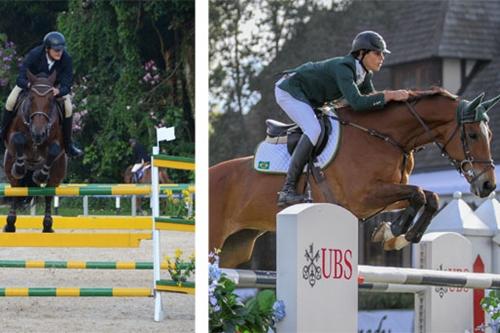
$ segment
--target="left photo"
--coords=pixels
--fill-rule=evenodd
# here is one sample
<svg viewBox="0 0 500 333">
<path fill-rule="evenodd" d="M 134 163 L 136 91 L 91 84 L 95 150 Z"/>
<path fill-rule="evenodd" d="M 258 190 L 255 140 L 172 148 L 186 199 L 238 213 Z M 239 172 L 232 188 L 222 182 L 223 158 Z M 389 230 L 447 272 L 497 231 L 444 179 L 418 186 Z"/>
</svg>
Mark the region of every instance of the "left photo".
<svg viewBox="0 0 500 333">
<path fill-rule="evenodd" d="M 195 116 L 194 90 L 195 80 L 195 0 L 113 2 L 109 1 L 75 0 L 64 1 L 0 2 L 0 104 L 2 116 L 0 125 L 2 164 L 0 171 L 0 300 L 3 304 L 0 316 L 1 332 L 48 332 L 61 329 L 66 332 L 195 332 Z"/>
</svg>

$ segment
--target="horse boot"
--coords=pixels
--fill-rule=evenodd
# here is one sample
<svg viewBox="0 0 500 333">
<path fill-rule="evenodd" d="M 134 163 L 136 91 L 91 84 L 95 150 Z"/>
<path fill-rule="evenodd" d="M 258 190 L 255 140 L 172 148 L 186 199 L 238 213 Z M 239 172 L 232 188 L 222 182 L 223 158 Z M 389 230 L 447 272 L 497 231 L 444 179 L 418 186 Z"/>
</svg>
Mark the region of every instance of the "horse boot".
<svg viewBox="0 0 500 333">
<path fill-rule="evenodd" d="M 278 192 L 278 206 L 282 207 L 302 202 L 304 199 L 304 195 L 297 193 L 296 187 L 299 178 L 303 171 L 305 165 L 308 161 L 315 146 L 310 141 L 307 135 L 303 134 L 300 139 L 292 155 L 284 186 L 280 192 Z"/>
<path fill-rule="evenodd" d="M 13 111 L 8 111 L 8 110 L 4 108 L 3 122 L 2 123 L 0 135 L 3 141 L 7 139 L 7 132 L 10 125 L 15 117 L 15 114 L 17 114 Z"/>
<path fill-rule="evenodd" d="M 70 158 L 80 157 L 83 156 L 83 151 L 74 146 L 72 140 L 72 128 L 73 116 L 69 116 L 71 117 L 65 117 L 63 121 L 63 129 L 64 145 L 66 153 Z"/>
</svg>

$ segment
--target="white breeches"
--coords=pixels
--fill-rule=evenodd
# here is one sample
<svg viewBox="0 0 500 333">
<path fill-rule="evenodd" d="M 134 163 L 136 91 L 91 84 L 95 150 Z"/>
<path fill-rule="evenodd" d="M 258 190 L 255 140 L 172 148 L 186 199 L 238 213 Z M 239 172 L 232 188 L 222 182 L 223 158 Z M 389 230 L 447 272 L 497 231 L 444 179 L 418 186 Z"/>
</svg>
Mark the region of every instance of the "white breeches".
<svg viewBox="0 0 500 333">
<path fill-rule="evenodd" d="M 278 86 L 284 78 L 282 78 L 276 83 L 275 90 L 275 97 L 278 104 L 283 110 L 302 130 L 307 136 L 313 145 L 316 145 L 321 132 L 321 127 L 312 107 L 309 105 L 295 98 L 285 91 L 279 88 Z"/>
<path fill-rule="evenodd" d="M 8 97 L 5 105 L 5 109 L 8 111 L 13 111 L 14 108 L 19 95 L 21 93 L 22 89 L 16 85 L 12 90 Z M 72 105 L 71 98 L 69 94 L 66 95 L 62 97 L 64 101 L 64 105 L 65 117 L 68 118 L 72 116 Z"/>
</svg>

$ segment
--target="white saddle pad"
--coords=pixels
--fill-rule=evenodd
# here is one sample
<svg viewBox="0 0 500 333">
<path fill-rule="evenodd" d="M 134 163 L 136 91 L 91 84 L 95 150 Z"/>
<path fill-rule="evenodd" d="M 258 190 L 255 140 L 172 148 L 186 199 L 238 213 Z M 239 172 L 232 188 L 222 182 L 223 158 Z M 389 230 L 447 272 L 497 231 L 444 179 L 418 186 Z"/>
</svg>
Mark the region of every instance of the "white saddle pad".
<svg viewBox="0 0 500 333">
<path fill-rule="evenodd" d="M 274 143 L 272 139 L 263 141 L 257 146 L 256 152 L 254 158 L 254 170 L 265 173 L 287 173 L 291 156 L 288 152 L 286 142 L 281 144 L 279 139 Z M 328 165 L 334 158 L 336 154 L 341 135 L 339 122 L 329 118 L 329 120 L 332 126 L 332 132 L 329 137 L 328 142 L 322 152 L 317 158 L 317 164 L 322 169 Z"/>
</svg>

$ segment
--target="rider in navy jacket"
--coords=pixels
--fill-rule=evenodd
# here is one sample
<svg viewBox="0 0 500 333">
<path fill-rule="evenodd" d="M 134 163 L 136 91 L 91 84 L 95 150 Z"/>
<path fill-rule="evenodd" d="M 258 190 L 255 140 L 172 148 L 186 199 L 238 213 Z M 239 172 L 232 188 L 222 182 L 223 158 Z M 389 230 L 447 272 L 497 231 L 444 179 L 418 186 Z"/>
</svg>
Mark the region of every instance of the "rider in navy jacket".
<svg viewBox="0 0 500 333">
<path fill-rule="evenodd" d="M 6 101 L 1 134 L 4 140 L 9 126 L 15 116 L 14 108 L 20 93 L 24 90 L 29 89 L 29 82 L 27 76 L 28 69 L 34 75 L 41 73 L 49 75 L 56 71 L 56 79 L 53 91 L 54 96 L 62 98 L 64 107 L 63 131 L 65 151 L 69 157 L 79 157 L 83 155 L 82 151 L 74 146 L 72 142 L 72 124 L 73 118 L 70 94 L 73 78 L 72 69 L 72 60 L 65 48 L 65 38 L 60 32 L 50 32 L 43 38 L 43 44 L 32 49 L 26 56 L 23 61 L 15 86 Z"/>
<path fill-rule="evenodd" d="M 56 77 L 55 86 L 59 85 L 59 96 L 64 96 L 70 93 L 73 80 L 72 67 L 72 60 L 70 55 L 63 49 L 61 59 L 54 62 L 53 66 L 49 70 L 48 62 L 44 45 L 40 45 L 32 49 L 26 56 L 21 66 L 18 77 L 16 81 L 16 85 L 24 89 L 28 89 L 28 85 L 27 70 L 34 74 L 43 73 L 49 75 L 56 71 Z"/>
<path fill-rule="evenodd" d="M 130 139 L 129 142 L 132 148 L 132 164 L 136 164 L 145 162 L 150 164 L 151 160 L 151 156 L 147 153 L 145 146 L 143 145 L 135 139 Z"/>
</svg>

